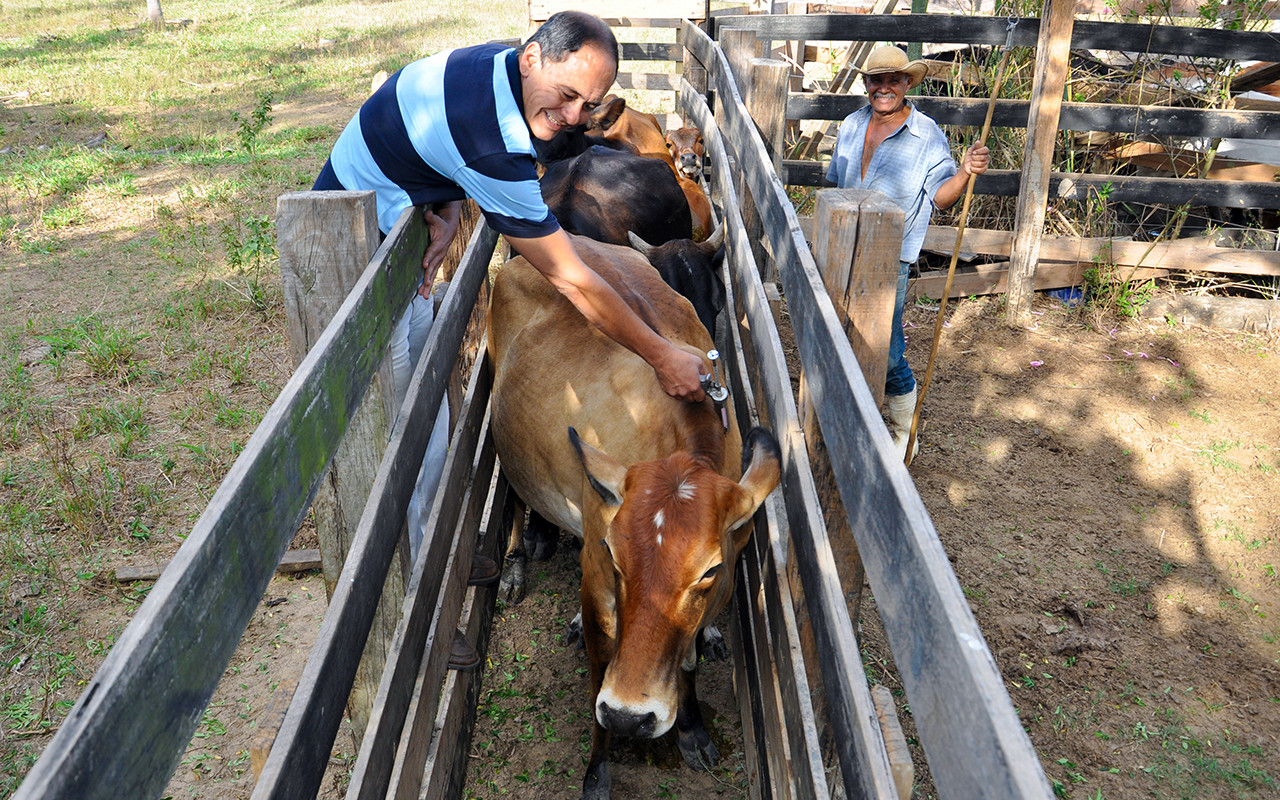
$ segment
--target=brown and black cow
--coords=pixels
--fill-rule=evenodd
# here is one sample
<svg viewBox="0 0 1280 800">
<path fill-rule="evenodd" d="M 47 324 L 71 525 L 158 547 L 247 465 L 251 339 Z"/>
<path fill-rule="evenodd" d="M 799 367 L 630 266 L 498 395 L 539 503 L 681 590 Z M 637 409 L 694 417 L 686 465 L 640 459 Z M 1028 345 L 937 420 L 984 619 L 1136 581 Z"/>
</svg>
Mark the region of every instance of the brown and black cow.
<svg viewBox="0 0 1280 800">
<path fill-rule="evenodd" d="M 491 424 L 504 471 L 523 500 L 555 524 L 582 539 L 582 626 L 589 663 L 595 734 L 582 797 L 592 800 L 609 797 L 608 745 L 611 733 L 655 738 L 676 727 L 678 747 L 689 766 L 706 769 L 719 758 L 699 713 L 694 681 L 697 635 L 727 603 L 732 587 L 735 560 L 751 534 L 750 517 L 780 479 L 778 443 L 763 429 L 753 429 L 744 446 L 731 415 L 727 431 L 713 403 L 687 404 L 665 395 L 648 364 L 595 329 L 535 270 L 519 256 L 503 266 L 494 284 L 489 313 L 488 346 L 494 369 Z M 693 352 L 705 353 L 713 343 L 687 300 L 671 289 L 637 251 L 573 236 L 578 254 L 657 332 Z"/>
<path fill-rule="evenodd" d="M 670 144 L 655 116 L 628 107 L 624 98 L 609 94 L 584 125 L 562 131 L 548 143 L 535 140 L 539 161 L 549 168 L 551 164 L 577 156 L 593 146 L 602 147 L 662 162 L 670 168 L 691 215 L 693 239 L 701 241 L 713 232 L 714 218 L 710 202 L 697 181 L 697 175 L 690 176 L 673 157 Z M 681 128 L 677 132 L 693 132 L 699 145 L 702 139 L 696 128 Z"/>
</svg>

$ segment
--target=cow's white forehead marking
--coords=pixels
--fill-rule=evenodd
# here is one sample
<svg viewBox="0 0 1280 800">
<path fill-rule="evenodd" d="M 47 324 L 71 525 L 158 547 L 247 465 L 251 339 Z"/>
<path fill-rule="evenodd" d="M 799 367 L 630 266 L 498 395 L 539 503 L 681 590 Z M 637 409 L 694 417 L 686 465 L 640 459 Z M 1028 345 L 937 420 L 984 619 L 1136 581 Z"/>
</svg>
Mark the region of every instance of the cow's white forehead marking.
<svg viewBox="0 0 1280 800">
<path fill-rule="evenodd" d="M 693 498 L 697 488 L 695 484 L 688 482 L 682 481 L 677 488 L 676 493 L 677 497 L 682 500 L 688 500 Z"/>
<path fill-rule="evenodd" d="M 656 538 L 656 545 L 660 547 L 663 543 L 663 538 L 661 534 L 659 533 Z"/>
<path fill-rule="evenodd" d="M 654 516 L 653 521 L 656 528 L 661 529 L 665 522 L 665 515 L 664 510 L 659 509 Z"/>
</svg>

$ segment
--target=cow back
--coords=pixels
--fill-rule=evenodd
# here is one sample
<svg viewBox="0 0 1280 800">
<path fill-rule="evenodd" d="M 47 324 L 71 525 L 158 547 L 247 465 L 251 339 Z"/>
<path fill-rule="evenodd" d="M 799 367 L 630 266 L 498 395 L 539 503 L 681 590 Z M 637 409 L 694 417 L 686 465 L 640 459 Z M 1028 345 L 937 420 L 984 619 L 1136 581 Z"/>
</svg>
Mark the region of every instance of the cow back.
<svg viewBox="0 0 1280 800">
<path fill-rule="evenodd" d="M 581 536 L 583 505 L 595 502 L 585 495 L 582 465 L 569 442 L 566 430 L 572 426 L 591 445 L 606 448 L 614 457 L 627 464 L 661 458 L 680 450 L 714 450 L 720 457 L 716 469 L 736 481 L 741 469 L 736 457 L 742 444 L 734 424 L 726 434 L 712 403 L 687 404 L 666 395 L 649 364 L 590 325 L 572 305 L 523 258 L 517 257 L 503 266 L 495 280 L 489 312 L 488 346 L 495 371 L 492 424 L 503 468 L 522 499 L 554 523 Z M 583 260 L 615 289 L 641 320 L 667 339 L 701 355 L 714 346 L 689 301 L 670 288 L 642 255 L 632 250 L 574 236 L 572 241 Z"/>
<path fill-rule="evenodd" d="M 542 197 L 566 231 L 611 244 L 627 245 L 629 231 L 654 244 L 692 237 L 693 229 L 690 206 L 672 170 L 662 162 L 599 146 L 592 146 L 580 155 L 548 165 L 541 180 Z"/>
</svg>

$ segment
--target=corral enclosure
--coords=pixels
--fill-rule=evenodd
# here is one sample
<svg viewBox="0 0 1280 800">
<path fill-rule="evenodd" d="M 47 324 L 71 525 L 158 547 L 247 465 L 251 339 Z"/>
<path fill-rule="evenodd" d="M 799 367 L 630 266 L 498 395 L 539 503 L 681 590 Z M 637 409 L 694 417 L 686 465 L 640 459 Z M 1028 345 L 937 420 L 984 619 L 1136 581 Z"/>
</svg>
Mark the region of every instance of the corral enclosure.
<svg viewBox="0 0 1280 800">
<path fill-rule="evenodd" d="M 480 494 L 473 493 L 468 497 L 458 497 L 457 499 L 461 504 L 462 508 L 452 512 L 447 510 L 448 503 L 443 504 L 444 511 L 440 511 L 446 517 L 451 513 L 458 513 L 462 518 L 471 517 L 463 527 L 470 529 L 478 526 L 490 531 L 494 530 L 495 522 L 492 513 L 492 506 L 490 506 L 489 525 L 480 524 L 485 518 L 479 509 L 485 503 L 490 501 L 485 498 L 480 496 Z M 792 319 L 799 317 L 807 322 L 814 317 L 825 317 L 830 316 L 829 311 L 824 314 L 806 314 L 804 304 L 806 300 L 803 287 L 796 287 L 795 282 L 788 287 L 787 282 L 786 269 L 784 265 L 783 268 L 778 268 L 777 272 L 782 274 L 782 282 L 787 304 L 787 310 L 793 313 Z M 867 413 L 863 413 L 863 424 L 868 432 L 862 435 L 869 436 L 870 444 L 877 445 L 873 449 L 873 453 L 881 453 L 878 457 L 878 463 L 874 463 L 870 469 L 875 477 L 871 480 L 883 480 L 883 475 L 893 475 L 893 467 L 884 461 L 882 455 L 881 450 L 876 443 L 876 439 L 878 434 L 870 433 L 873 429 L 872 422 L 872 416 Z M 779 229 L 785 227 L 786 231 L 780 242 L 773 238 L 769 239 L 767 246 L 768 250 L 777 253 L 783 248 L 788 247 L 787 238 L 790 237 L 791 246 L 803 247 L 803 241 L 797 246 L 796 230 L 795 225 L 787 224 L 778 225 L 778 218 L 774 218 L 771 226 L 771 220 L 765 220 L 765 227 L 772 228 L 774 233 Z M 449 371 L 447 366 L 442 366 L 443 361 L 438 364 L 434 361 L 420 372 L 419 380 L 421 385 L 427 383 L 434 383 L 430 390 L 439 393 L 434 395 L 438 398 L 444 389 L 441 384 L 443 383 L 443 376 Z M 479 459 L 475 463 L 476 466 L 471 466 L 470 460 L 464 450 L 457 454 L 457 464 L 462 466 L 453 467 L 463 472 L 474 471 L 478 474 L 484 474 L 485 469 L 490 467 L 486 466 L 486 459 L 491 456 L 486 456 L 483 445 L 483 440 L 481 440 L 481 446 L 479 449 Z M 850 372 L 846 370 L 845 374 L 836 379 L 836 389 L 826 388 L 827 392 L 838 394 L 838 390 L 841 386 L 841 381 L 845 381 L 845 387 L 850 396 L 859 396 L 859 394 L 865 394 L 864 390 L 860 390 L 855 386 L 860 382 L 856 375 L 856 370 Z M 444 591 L 449 591 L 448 599 L 447 603 L 442 602 L 442 609 L 449 603 L 456 603 L 460 602 L 460 587 L 457 580 L 458 570 L 452 570 L 444 574 L 443 579 L 448 584 Z M 769 327 L 765 322 L 765 316 L 762 316 L 764 309 L 768 302 L 768 296 L 761 295 L 765 298 L 764 303 L 760 303 L 759 298 L 756 298 L 755 316 L 750 318 L 754 320 L 751 329 L 756 330 Z M 477 406 L 473 406 L 469 402 L 466 407 L 471 409 L 470 416 L 464 415 L 461 417 L 460 428 L 464 429 L 471 425 L 473 429 L 481 424 L 474 415 L 479 412 L 474 409 L 483 407 L 483 401 Z M 438 678 L 439 667 L 438 658 L 433 666 L 429 666 L 430 662 L 430 658 L 424 660 L 422 668 L 425 677 L 424 680 L 426 685 L 431 685 L 432 678 Z M 774 392 L 781 392 L 782 389 L 790 389 L 789 382 L 781 377 L 787 373 L 784 368 L 780 375 L 774 374 L 768 378 L 772 381 L 771 387 Z M 872 581 L 873 590 L 876 591 L 876 603 L 883 613 L 883 604 L 888 602 L 892 595 L 892 591 L 885 591 L 877 590 L 877 580 L 873 574 Z M 746 236 L 746 229 L 745 227 L 733 235 L 737 240 L 736 246 L 737 250 L 740 254 L 754 249 L 749 246 Z M 828 417 L 838 420 L 837 425 L 845 425 L 850 415 L 849 411 L 836 408 L 827 407 Z M 778 559 L 781 555 L 774 544 L 774 549 L 772 553 L 762 554 L 764 567 L 757 566 L 753 567 L 749 561 L 747 569 L 749 573 L 752 570 L 768 570 L 770 558 Z M 322 703 L 316 704 L 316 708 L 321 710 L 312 710 L 312 713 L 333 713 L 328 709 L 339 708 L 342 703 L 339 698 L 336 700 L 330 697 L 328 704 Z M 736 171 L 728 160 L 723 163 L 717 163 L 713 160 L 713 175 L 720 175 L 729 174 Z M 464 546 L 452 554 L 453 563 L 461 562 L 465 564 L 467 551 Z M 424 599 L 424 595 L 417 595 L 416 603 L 420 614 L 422 608 L 431 609 L 431 603 L 429 598 Z M 291 726 L 298 726 L 293 730 L 304 731 L 309 735 L 315 728 L 309 727 L 307 722 L 293 722 Z M 470 393 L 468 393 L 468 399 L 473 399 L 477 396 L 483 397 L 483 391 L 478 384 L 474 384 Z M 466 687 L 462 687 L 455 682 L 452 684 L 445 684 L 448 696 L 449 686 L 453 686 L 452 692 L 461 696 L 461 692 L 466 691 Z M 752 162 L 740 153 L 735 155 L 737 168 L 741 169 L 742 164 Z M 411 235 L 406 243 L 401 239 L 393 239 L 397 242 L 404 242 L 403 245 L 408 251 L 412 251 L 412 248 L 421 244 L 414 244 Z M 383 511 L 379 512 L 390 520 L 397 517 L 397 512 L 392 508 L 388 508 Z M 428 641 L 430 648 L 434 648 L 433 653 L 440 654 L 440 645 L 429 644 L 440 640 L 433 636 L 429 636 Z M 484 624 L 472 616 L 467 618 L 472 621 L 467 624 L 472 626 L 472 632 L 476 632 L 480 628 L 475 628 L 476 625 L 482 625 Z M 737 127 L 732 128 L 733 133 L 745 133 L 746 129 L 742 126 L 741 119 L 738 123 L 729 123 Z M 724 84 L 719 84 L 718 89 L 718 93 L 723 103 L 723 96 L 730 92 Z M 719 150 L 723 154 L 731 154 L 733 147 L 730 142 L 726 145 L 722 146 Z M 780 400 L 781 394 L 775 394 L 773 403 L 767 403 L 767 407 L 773 404 L 782 404 L 783 407 L 787 402 Z M 458 311 L 448 311 L 442 317 L 442 319 L 451 319 L 458 314 Z M 431 724 L 433 718 L 429 712 L 422 712 L 420 710 L 419 714 L 426 714 L 424 724 Z M 430 396 L 425 399 L 420 399 L 419 404 L 423 407 L 430 407 Z M 444 307 L 449 307 L 449 303 L 454 302 L 454 306 L 462 302 L 462 306 L 466 306 L 466 300 L 461 300 L 455 301 L 447 300 Z M 471 271 L 463 270 L 459 275 L 474 275 L 476 270 L 475 266 L 471 266 Z M 442 530 L 453 530 L 449 526 L 453 523 L 446 521 L 440 523 Z M 759 198 L 760 187 L 752 187 L 748 189 L 748 193 L 754 193 Z M 745 300 L 739 300 L 746 305 L 750 305 L 750 292 L 741 292 L 746 295 Z M 803 446 L 791 453 L 793 457 L 799 459 L 800 453 L 804 451 Z M 831 347 L 844 348 L 847 343 L 843 344 L 837 343 L 841 340 L 837 338 Z M 912 702 L 914 713 L 920 713 L 920 703 Z M 851 659 L 856 661 L 856 655 L 852 655 L 846 650 L 844 657 L 847 660 Z M 723 203 L 724 191 L 723 184 L 719 190 L 719 197 Z M 823 430 L 827 432 L 829 423 L 828 420 L 823 420 Z M 840 362 L 844 355 L 837 351 L 835 360 Z M 805 343 L 800 343 L 801 355 L 802 359 L 804 356 Z M 821 369 L 810 369 L 811 374 L 818 374 L 824 370 Z M 484 544 L 492 546 L 494 538 L 484 540 Z M 865 403 L 864 398 L 858 397 L 858 402 L 860 408 Z M 827 608 L 833 608 L 840 607 L 841 603 L 833 603 Z M 940 786 L 939 790 L 943 796 L 946 796 L 946 789 Z M 700 123 L 709 127 L 709 117 Z M 940 561 L 935 566 L 941 566 L 945 571 L 946 564 Z M 408 740 L 402 740 L 402 748 L 407 748 Z M 413 672 L 413 667 L 401 667 L 402 671 L 406 668 L 408 672 Z M 735 351 L 736 347 L 726 347 L 726 351 L 730 352 Z M 426 379 L 422 378 L 422 375 L 433 375 L 434 378 Z M 444 347 L 444 353 L 452 352 L 452 348 Z M 479 248 L 482 256 L 476 256 L 483 258 L 484 245 Z M 396 480 L 393 475 L 384 480 L 391 481 Z M 360 581 L 364 584 L 371 582 L 374 584 L 379 581 Z M 760 538 L 755 542 L 761 545 L 764 539 Z M 826 366 L 828 361 L 820 361 L 819 364 Z M 465 298 L 467 294 L 463 293 L 456 296 Z M 760 762 L 767 763 L 767 758 L 761 758 Z M 741 273 L 735 275 L 737 279 L 741 280 Z M 867 442 L 863 442 L 860 447 L 867 447 Z M 788 503 L 792 499 L 791 494 L 787 496 Z M 457 679 L 449 676 L 448 681 L 453 681 Z M 853 758 L 850 754 L 845 753 L 846 758 Z M 791 425 L 799 424 L 799 421 L 791 422 Z M 403 764 L 397 755 L 397 763 Z M 795 536 L 795 530 L 792 530 L 790 535 Z M 388 253 L 384 253 L 383 257 L 390 257 Z M 346 407 L 346 400 L 340 406 Z M 822 284 L 818 283 L 817 288 L 822 288 Z M 438 361 L 446 357 L 444 356 L 439 356 Z M 815 523 L 810 517 L 810 525 Z M 819 396 L 819 403 L 822 402 L 822 396 Z M 492 242 L 488 246 L 492 251 Z M 804 792 L 800 792 L 800 796 L 805 796 Z M 740 659 L 739 668 L 743 667 Z M 831 430 L 835 430 L 836 426 L 834 424 Z M 812 509 L 809 510 L 810 516 L 812 516 Z M 360 768 L 357 767 L 357 774 L 359 774 Z M 755 246 L 755 250 L 759 250 L 759 246 Z M 764 268 L 765 273 L 768 273 L 768 269 Z M 801 260 L 798 255 L 795 260 Z M 813 284 L 810 284 L 810 289 L 813 289 Z M 475 489 L 475 484 L 472 484 L 472 489 Z M 457 541 L 466 541 L 462 539 L 456 539 Z M 331 695 L 334 693 L 328 689 L 324 691 L 330 691 Z M 468 280 L 475 280 L 475 278 L 468 278 Z M 442 331 L 442 338 L 446 334 Z M 845 463 L 852 463 L 851 459 Z M 442 580 L 437 576 L 435 580 Z M 893 612 L 886 612 L 891 616 Z M 317 759 L 321 755 L 317 752 Z M 398 246 L 398 244 L 394 244 L 393 248 Z M 455 325 L 460 325 L 460 323 L 452 323 Z M 831 357 L 828 352 L 826 357 Z M 162 586 L 157 586 L 158 591 Z M 462 279 L 459 283 L 465 283 Z M 772 412 L 774 408 L 768 408 Z M 823 414 L 819 411 L 819 417 Z M 797 541 L 797 547 L 799 547 L 799 541 Z M 884 585 L 883 579 L 880 585 Z M 828 604 L 832 599 L 828 598 Z M 856 684 L 850 684 L 850 686 L 856 686 Z M 910 688 L 907 695 L 910 696 Z M 308 704 L 308 708 L 311 708 L 311 704 Z M 418 740 L 422 744 L 420 736 Z M 792 755 L 796 750 L 792 749 Z M 777 758 L 777 754 L 774 754 L 774 758 Z M 836 324 L 835 328 L 841 325 Z M 766 217 L 769 212 L 765 212 Z M 824 325 L 829 325 L 829 323 L 824 323 Z M 773 566 L 775 571 L 777 566 Z M 447 641 L 443 644 L 447 646 Z M 836 595 L 841 594 L 837 591 Z M 756 122 L 760 122 L 759 118 Z M 813 302 L 821 302 L 816 300 Z M 451 293 L 451 298 L 454 297 Z M 927 522 L 924 524 L 928 526 Z M 389 559 L 389 552 L 387 556 Z"/>
</svg>

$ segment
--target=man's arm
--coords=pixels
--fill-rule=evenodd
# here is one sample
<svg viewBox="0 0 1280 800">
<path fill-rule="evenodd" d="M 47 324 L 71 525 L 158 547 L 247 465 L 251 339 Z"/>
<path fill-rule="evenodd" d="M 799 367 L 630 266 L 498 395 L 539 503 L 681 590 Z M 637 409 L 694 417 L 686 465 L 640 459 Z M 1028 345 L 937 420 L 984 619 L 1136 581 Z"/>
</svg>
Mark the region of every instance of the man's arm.
<svg viewBox="0 0 1280 800">
<path fill-rule="evenodd" d="M 567 235 L 562 230 L 546 236 L 535 238 L 506 237 L 514 249 L 523 256 L 569 300 L 589 322 L 624 347 L 637 354 L 653 367 L 663 389 L 669 395 L 690 402 L 701 402 L 705 396 L 700 383 L 702 358 L 677 347 L 654 331 L 637 316 L 610 285 L 602 279 L 581 260 Z"/>
<path fill-rule="evenodd" d="M 974 145 L 967 150 L 962 159 L 961 167 L 957 173 L 942 184 L 937 191 L 933 200 L 934 205 L 940 210 L 948 209 L 957 202 L 964 193 L 970 175 L 976 176 L 983 173 L 987 170 L 989 162 L 989 150 L 986 146 Z"/>
</svg>

